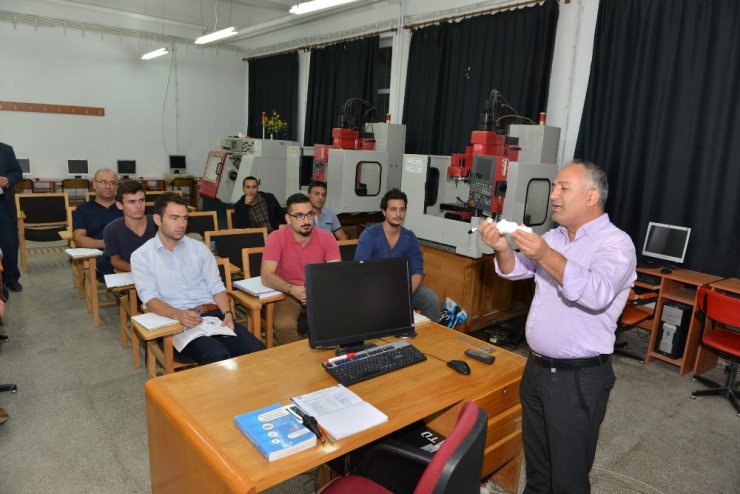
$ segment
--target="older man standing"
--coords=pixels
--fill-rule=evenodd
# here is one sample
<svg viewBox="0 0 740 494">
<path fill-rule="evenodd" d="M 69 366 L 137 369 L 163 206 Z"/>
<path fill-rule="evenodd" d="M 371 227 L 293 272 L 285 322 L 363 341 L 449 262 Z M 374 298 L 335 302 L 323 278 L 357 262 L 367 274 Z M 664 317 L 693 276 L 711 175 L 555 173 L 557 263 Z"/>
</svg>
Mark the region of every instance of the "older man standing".
<svg viewBox="0 0 740 494">
<path fill-rule="evenodd" d="M 616 381 L 611 362 L 617 320 L 626 303 L 635 275 L 636 256 L 634 246 L 629 236 L 612 224 L 604 210 L 608 189 L 607 178 L 603 170 L 593 163 L 574 161 L 560 170 L 551 192 L 552 218 L 561 225 L 541 236 L 520 230 L 511 234 L 521 252 L 514 252 L 494 223 L 481 223 L 479 231 L 485 243 L 495 250 L 495 269 L 506 279 L 535 278 L 536 290 L 526 324 L 526 337 L 531 351 L 520 386 L 523 437 L 527 482 L 524 493 L 563 493 L 574 494 L 590 492 L 589 473 L 593 463 L 601 424 L 604 418 L 610 392 Z"/>
</svg>

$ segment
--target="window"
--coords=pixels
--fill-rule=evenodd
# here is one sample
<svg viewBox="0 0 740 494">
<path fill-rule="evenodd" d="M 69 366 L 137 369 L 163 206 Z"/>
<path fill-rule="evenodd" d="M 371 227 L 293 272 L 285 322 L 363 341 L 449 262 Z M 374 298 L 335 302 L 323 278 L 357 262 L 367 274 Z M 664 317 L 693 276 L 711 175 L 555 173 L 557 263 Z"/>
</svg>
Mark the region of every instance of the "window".
<svg viewBox="0 0 740 494">
<path fill-rule="evenodd" d="M 392 38 L 381 38 L 379 43 L 377 77 L 378 89 L 376 111 L 377 121 L 385 121 L 385 117 L 389 112 L 390 86 L 391 80 L 392 42 Z"/>
<path fill-rule="evenodd" d="M 538 226 L 544 224 L 547 219 L 550 192 L 551 188 L 551 182 L 547 179 L 533 179 L 528 183 L 525 202 L 525 206 L 523 219 L 523 223 L 528 226 Z"/>
<path fill-rule="evenodd" d="M 357 196 L 379 196 L 381 183 L 381 166 L 379 162 L 359 162 L 356 167 L 355 186 L 355 192 Z"/>
</svg>

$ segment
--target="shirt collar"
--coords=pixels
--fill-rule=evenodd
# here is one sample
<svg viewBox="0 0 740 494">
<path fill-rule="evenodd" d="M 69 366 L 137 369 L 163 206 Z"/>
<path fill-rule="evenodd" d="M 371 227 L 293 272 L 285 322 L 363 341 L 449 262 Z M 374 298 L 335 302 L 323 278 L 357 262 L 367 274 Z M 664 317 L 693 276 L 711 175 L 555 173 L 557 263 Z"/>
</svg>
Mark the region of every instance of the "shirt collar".
<svg viewBox="0 0 740 494">
<path fill-rule="evenodd" d="M 160 237 L 159 236 L 159 231 L 157 231 L 153 238 L 154 242 L 155 250 L 158 250 L 162 249 L 168 252 L 170 252 L 165 247 L 161 241 Z M 183 243 L 183 241 L 185 238 L 184 236 L 177 244 L 175 248 L 175 250 L 179 248 Z"/>
<path fill-rule="evenodd" d="M 584 236 L 591 235 L 606 227 L 610 224 L 610 221 L 607 213 L 603 213 L 603 214 L 581 226 L 577 231 L 573 241 L 575 241 Z M 569 240 L 568 229 L 564 226 L 560 225 L 558 230 L 568 242 Z"/>
</svg>

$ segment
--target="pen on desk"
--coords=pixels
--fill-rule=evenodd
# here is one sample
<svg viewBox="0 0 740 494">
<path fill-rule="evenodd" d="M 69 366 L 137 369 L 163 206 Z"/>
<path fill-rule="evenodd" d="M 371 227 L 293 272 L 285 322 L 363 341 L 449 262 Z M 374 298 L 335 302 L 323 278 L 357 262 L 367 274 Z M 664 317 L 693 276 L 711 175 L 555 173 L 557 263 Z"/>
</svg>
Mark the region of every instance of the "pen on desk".
<svg viewBox="0 0 740 494">
<path fill-rule="evenodd" d="M 318 424 L 315 418 L 309 415 L 302 411 L 298 406 L 292 406 L 288 408 L 289 412 L 292 409 L 299 417 L 304 426 L 310 430 L 322 443 L 326 442 L 324 437 Z"/>
<path fill-rule="evenodd" d="M 480 225 L 477 225 L 468 231 L 468 234 L 471 234 L 477 231 Z M 492 223 L 493 221 L 494 220 L 490 217 L 487 217 L 485 221 L 489 223 Z"/>
<path fill-rule="evenodd" d="M 329 440 L 329 442 L 333 444 L 334 442 L 331 437 L 328 433 L 321 425 L 317 423 L 317 426 L 320 432 L 322 433 L 323 437 Z"/>
</svg>

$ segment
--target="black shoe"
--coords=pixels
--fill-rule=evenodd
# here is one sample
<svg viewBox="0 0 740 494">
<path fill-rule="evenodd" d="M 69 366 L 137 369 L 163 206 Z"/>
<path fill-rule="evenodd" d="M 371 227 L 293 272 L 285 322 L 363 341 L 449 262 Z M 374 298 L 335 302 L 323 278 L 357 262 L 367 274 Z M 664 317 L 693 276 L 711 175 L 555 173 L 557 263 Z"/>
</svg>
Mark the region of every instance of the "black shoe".
<svg viewBox="0 0 740 494">
<path fill-rule="evenodd" d="M 6 283 L 7 288 L 12 291 L 15 292 L 21 292 L 23 288 L 21 284 L 17 281 L 10 281 Z"/>
</svg>

